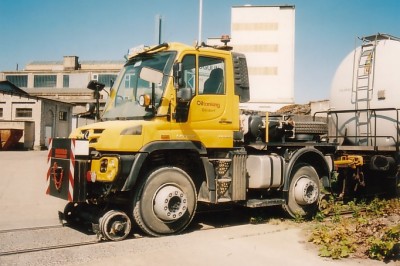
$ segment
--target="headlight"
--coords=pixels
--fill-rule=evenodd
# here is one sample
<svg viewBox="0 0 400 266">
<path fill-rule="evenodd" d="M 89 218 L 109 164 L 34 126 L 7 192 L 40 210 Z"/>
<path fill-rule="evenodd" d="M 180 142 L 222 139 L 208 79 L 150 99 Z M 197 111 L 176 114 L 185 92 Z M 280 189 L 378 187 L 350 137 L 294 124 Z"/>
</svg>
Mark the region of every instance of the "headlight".
<svg viewBox="0 0 400 266">
<path fill-rule="evenodd" d="M 109 156 L 111 157 L 101 157 L 100 159 L 96 159 L 92 160 L 91 169 L 90 174 L 87 175 L 90 176 L 90 180 L 93 182 L 97 181 L 102 182 L 110 182 L 114 181 L 119 172 L 119 158 L 117 157 L 113 157 Z"/>
</svg>

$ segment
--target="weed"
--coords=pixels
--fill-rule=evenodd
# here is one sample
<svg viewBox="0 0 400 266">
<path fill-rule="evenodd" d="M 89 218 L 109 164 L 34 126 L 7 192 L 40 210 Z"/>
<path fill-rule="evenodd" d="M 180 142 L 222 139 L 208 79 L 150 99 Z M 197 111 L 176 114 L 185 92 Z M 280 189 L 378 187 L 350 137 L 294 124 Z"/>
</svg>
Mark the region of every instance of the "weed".
<svg viewBox="0 0 400 266">
<path fill-rule="evenodd" d="M 392 258 L 399 258 L 400 254 L 400 226 L 399 222 L 400 216 L 400 199 L 385 200 L 375 199 L 369 203 L 353 201 L 345 204 L 331 200 L 322 203 L 324 207 L 314 218 L 315 225 L 311 234 L 309 241 L 319 246 L 319 255 L 325 257 L 330 257 L 334 259 L 338 259 L 351 256 L 362 257 L 368 257 L 373 259 L 384 260 Z M 352 210 L 352 217 L 346 217 L 339 215 L 344 211 Z M 325 219 L 328 214 L 332 215 L 332 219 Z"/>
<path fill-rule="evenodd" d="M 386 230 L 382 238 L 372 237 L 369 239 L 369 243 L 370 247 L 368 251 L 368 254 L 370 258 L 381 260 L 385 259 L 391 255 L 398 256 L 400 255 L 400 254 L 393 254 L 395 247 L 395 245 L 400 243 L 400 224 L 397 225 Z"/>
</svg>

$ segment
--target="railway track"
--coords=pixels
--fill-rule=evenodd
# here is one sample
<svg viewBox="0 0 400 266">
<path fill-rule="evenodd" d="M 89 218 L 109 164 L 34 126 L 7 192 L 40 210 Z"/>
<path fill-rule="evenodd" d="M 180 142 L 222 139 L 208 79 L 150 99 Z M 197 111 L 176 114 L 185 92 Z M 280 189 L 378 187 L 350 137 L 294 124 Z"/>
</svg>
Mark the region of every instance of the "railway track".
<svg viewBox="0 0 400 266">
<path fill-rule="evenodd" d="M 23 254 L 43 251 L 54 250 L 68 248 L 83 246 L 92 245 L 103 243 L 100 239 L 95 240 L 85 241 L 64 244 L 52 245 L 42 247 L 26 248 L 17 249 L 6 251 L 0 251 L 0 257 L 5 256 Z M 62 228 L 66 226 L 65 224 L 60 224 L 58 225 L 41 226 L 35 227 L 29 227 L 19 228 L 0 230 L 0 235 L 15 233 L 28 232 L 32 231 L 47 230 L 53 229 Z"/>
<path fill-rule="evenodd" d="M 95 239 L 97 240 L 84 241 L 64 244 L 52 245 L 42 247 L 28 248 L 17 249 L 8 251 L 0 251 L 0 257 L 5 256 L 16 255 L 30 253 L 45 251 L 54 250 L 77 247 L 93 245 L 98 245 L 103 243 L 107 243 L 110 241 L 103 241 L 99 238 Z M 59 224 L 61 225 L 40 226 L 36 227 L 18 228 L 12 229 L 0 230 L 0 234 L 14 233 L 32 231 L 45 230 L 61 228 L 65 227 L 66 225 Z M 346 210 L 338 213 L 331 213 L 327 215 L 327 218 L 337 215 L 342 216 L 350 216 L 355 212 L 350 210 Z M 201 231 L 221 228 L 221 226 L 217 226 L 207 226 L 200 229 Z M 231 223 L 224 223 L 223 227 L 228 227 L 238 225 L 238 223 L 233 222 Z M 135 234 L 135 238 L 142 238 L 145 236 Z M 243 220 L 240 224 L 244 224 Z M 131 235 L 128 239 L 132 239 Z"/>
<path fill-rule="evenodd" d="M 40 226 L 36 227 L 32 227 L 18 228 L 10 229 L 0 230 L 0 234 L 11 233 L 15 232 L 30 231 L 42 230 L 49 229 L 60 228 L 64 226 L 65 225 L 60 224 L 58 225 Z"/>
<path fill-rule="evenodd" d="M 67 248 L 85 246 L 89 245 L 93 245 L 103 243 L 97 240 L 96 241 L 92 241 L 73 243 L 67 244 L 55 245 L 43 247 L 25 249 L 15 250 L 10 251 L 0 252 L 0 256 L 5 256 L 21 254 L 36 252 L 51 250 L 55 250 Z"/>
</svg>

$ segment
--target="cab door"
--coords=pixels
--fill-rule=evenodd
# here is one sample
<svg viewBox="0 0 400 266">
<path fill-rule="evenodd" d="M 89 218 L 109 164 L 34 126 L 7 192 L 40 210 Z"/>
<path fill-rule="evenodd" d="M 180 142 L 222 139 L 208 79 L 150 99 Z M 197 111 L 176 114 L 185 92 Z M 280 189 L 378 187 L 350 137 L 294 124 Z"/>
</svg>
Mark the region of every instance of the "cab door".
<svg viewBox="0 0 400 266">
<path fill-rule="evenodd" d="M 233 132 L 237 126 L 235 112 L 240 112 L 237 110 L 233 110 L 238 108 L 238 103 L 228 101 L 232 99 L 233 92 L 230 92 L 227 85 L 227 66 L 226 59 L 222 57 L 209 56 L 203 55 L 186 55 L 182 61 L 184 77 L 183 85 L 190 88 L 192 92 L 192 97 L 188 105 L 187 117 L 177 122 L 182 132 L 182 138 L 201 141 L 207 147 L 224 148 L 233 146 Z"/>
</svg>

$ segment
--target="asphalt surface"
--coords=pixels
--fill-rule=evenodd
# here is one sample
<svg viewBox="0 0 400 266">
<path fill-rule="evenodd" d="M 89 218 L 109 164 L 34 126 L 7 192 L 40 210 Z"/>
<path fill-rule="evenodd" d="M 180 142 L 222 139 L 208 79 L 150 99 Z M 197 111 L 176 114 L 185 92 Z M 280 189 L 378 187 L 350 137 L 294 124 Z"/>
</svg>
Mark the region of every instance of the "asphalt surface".
<svg viewBox="0 0 400 266">
<path fill-rule="evenodd" d="M 0 265 L 137 265 L 280 265 L 345 265 L 349 266 L 358 265 L 400 265 L 395 262 L 387 264 L 378 261 L 346 259 L 337 261 L 318 257 L 316 248 L 306 241 L 306 235 L 302 229 L 285 222 L 253 224 L 242 222 L 230 222 L 229 214 L 222 213 L 212 218 L 206 216 L 201 219 L 195 219 L 193 224 L 185 234 L 174 236 L 157 238 L 145 237 L 138 235 L 120 242 L 107 242 L 95 245 L 28 253 L 20 255 L 0 256 Z M 58 211 L 63 209 L 67 202 L 46 195 L 46 161 L 47 151 L 2 151 L 0 155 L 0 176 L 1 180 L 0 191 L 0 230 L 52 225 L 58 224 Z M 62 228 L 31 232 L 3 234 L 0 238 L 0 250 L 12 250 L 22 246 L 44 246 L 67 241 L 75 242 L 95 240 L 97 236 L 66 227 Z M 224 223 L 219 223 L 215 221 L 220 216 Z"/>
</svg>

